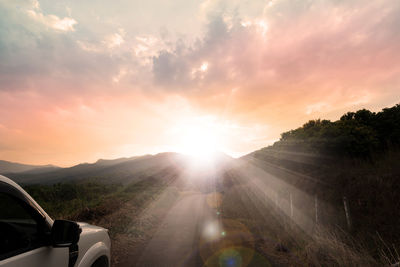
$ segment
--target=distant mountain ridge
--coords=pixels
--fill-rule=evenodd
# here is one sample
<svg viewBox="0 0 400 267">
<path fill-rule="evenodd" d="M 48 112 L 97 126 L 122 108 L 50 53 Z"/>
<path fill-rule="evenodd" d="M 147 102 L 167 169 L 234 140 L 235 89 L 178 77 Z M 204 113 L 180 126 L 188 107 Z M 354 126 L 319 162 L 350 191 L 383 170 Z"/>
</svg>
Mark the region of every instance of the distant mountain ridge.
<svg viewBox="0 0 400 267">
<path fill-rule="evenodd" d="M 24 164 L 2 160 L 0 160 L 0 174 L 9 173 L 19 173 L 29 171 L 41 172 L 45 172 L 53 170 L 60 168 L 58 167 L 50 164 L 46 165 L 34 165 Z"/>
<path fill-rule="evenodd" d="M 126 157 L 114 159 L 99 159 L 93 164 L 105 166 L 112 165 L 125 162 L 128 161 L 136 159 L 144 156 L 133 156 L 128 158 Z"/>
<path fill-rule="evenodd" d="M 128 183 L 141 177 L 142 175 L 157 172 L 164 168 L 168 168 L 172 164 L 178 160 L 180 155 L 175 153 L 162 153 L 155 155 L 147 155 L 128 158 L 121 158 L 109 160 L 100 159 L 94 163 L 83 163 L 67 168 L 61 168 L 47 169 L 47 171 L 38 172 L 37 170 L 33 169 L 21 172 L 2 172 L 8 177 L 19 183 L 28 184 L 33 184 L 38 183 L 49 184 L 61 182 L 77 182 L 88 179 L 94 179 L 98 181 L 117 183 Z"/>
<path fill-rule="evenodd" d="M 25 172 L 15 172 L 3 173 L 4 175 L 21 184 L 51 184 L 69 182 L 73 182 L 94 181 L 99 182 L 127 184 L 131 182 L 138 181 L 146 177 L 163 175 L 162 174 L 168 175 L 172 173 L 180 173 L 184 168 L 188 166 L 188 159 L 190 163 L 194 160 L 187 157 L 189 156 L 173 152 L 166 152 L 153 155 L 136 156 L 128 158 L 121 158 L 108 160 L 100 159 L 93 163 L 83 163 L 67 168 L 48 168 L 47 171 L 42 171 L 33 169 Z M 224 164 L 234 159 L 220 152 L 218 156 L 219 164 Z M 198 169 L 197 174 L 202 176 L 202 170 Z"/>
</svg>

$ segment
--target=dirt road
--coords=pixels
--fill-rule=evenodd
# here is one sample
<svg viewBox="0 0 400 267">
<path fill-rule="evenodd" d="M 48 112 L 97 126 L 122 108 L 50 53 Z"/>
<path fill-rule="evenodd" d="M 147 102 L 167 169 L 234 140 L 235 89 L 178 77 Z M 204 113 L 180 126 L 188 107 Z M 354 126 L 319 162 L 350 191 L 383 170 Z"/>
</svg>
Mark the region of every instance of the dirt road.
<svg viewBox="0 0 400 267">
<path fill-rule="evenodd" d="M 169 211 L 161 225 L 145 248 L 141 256 L 136 263 L 136 266 L 169 266 L 173 267 L 180 266 L 203 266 L 203 262 L 199 254 L 199 241 L 204 228 L 207 224 L 218 220 L 215 210 L 208 206 L 205 195 L 201 194 L 194 194 L 185 196 L 179 200 L 173 208 Z"/>
<path fill-rule="evenodd" d="M 278 266 L 271 262 L 270 252 L 264 253 L 261 251 L 274 251 L 273 244 L 268 244 L 257 238 L 239 221 L 225 218 L 215 203 L 213 194 L 195 193 L 183 194 L 168 203 L 168 197 L 161 197 L 154 201 L 139 215 L 131 218 L 132 222 L 125 232 L 113 237 L 113 266 L 124 267 L 130 266 L 147 267 L 178 267 L 225 266 L 229 267 L 244 266 L 250 267 L 257 266 Z M 120 215 L 133 214 L 128 206 L 123 208 Z M 285 264 L 283 266 L 295 266 L 297 265 Z"/>
</svg>

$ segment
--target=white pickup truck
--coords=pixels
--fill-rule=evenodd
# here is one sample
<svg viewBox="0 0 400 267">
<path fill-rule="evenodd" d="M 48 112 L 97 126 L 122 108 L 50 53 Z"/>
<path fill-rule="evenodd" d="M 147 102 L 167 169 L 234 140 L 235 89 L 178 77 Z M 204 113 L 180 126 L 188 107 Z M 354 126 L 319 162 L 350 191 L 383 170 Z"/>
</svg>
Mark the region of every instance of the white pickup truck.
<svg viewBox="0 0 400 267">
<path fill-rule="evenodd" d="M 63 220 L 57 220 L 53 221 L 39 205 L 19 185 L 7 178 L 0 175 L 0 266 L 9 267 L 44 267 L 48 266 L 63 267 L 105 267 L 110 265 L 110 240 L 107 229 L 83 223 L 79 223 Z"/>
</svg>

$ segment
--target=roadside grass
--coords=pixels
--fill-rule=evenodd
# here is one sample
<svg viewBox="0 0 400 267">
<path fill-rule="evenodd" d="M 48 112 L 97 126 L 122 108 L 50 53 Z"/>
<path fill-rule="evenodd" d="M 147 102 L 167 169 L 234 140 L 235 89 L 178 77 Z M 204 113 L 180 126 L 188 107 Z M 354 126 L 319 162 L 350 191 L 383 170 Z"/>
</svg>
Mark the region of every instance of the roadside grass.
<svg viewBox="0 0 400 267">
<path fill-rule="evenodd" d="M 331 230 L 320 228 L 318 228 L 312 237 L 312 239 L 306 246 L 302 248 L 302 252 L 308 263 L 312 266 L 382 266 L 385 264 L 380 260 L 374 259 L 364 246 L 353 239 L 346 233 L 339 230 Z"/>
<path fill-rule="evenodd" d="M 247 198 L 244 194 L 246 185 L 240 185 L 232 188 L 224 193 L 221 209 L 222 217 L 226 219 L 236 220 L 244 225 L 253 234 L 255 241 L 256 251 L 272 260 L 277 266 L 389 266 L 399 259 L 396 251 L 382 242 L 376 244 L 381 253 L 374 258 L 369 248 L 370 244 L 367 244 L 353 237 L 350 233 L 340 229 L 340 228 L 316 226 L 311 234 L 306 233 L 287 216 L 276 210 L 274 206 L 266 203 L 261 211 L 255 199 Z"/>
<path fill-rule="evenodd" d="M 61 183 L 50 185 L 33 185 L 23 186 L 23 187 L 53 219 L 72 219 L 80 216 L 79 213 L 84 218 L 93 219 L 96 217 L 102 216 L 112 210 L 118 203 L 119 198 L 115 198 L 116 194 L 122 190 L 123 186 L 119 184 L 105 184 L 90 182 L 83 183 Z M 92 209 L 97 209 L 95 214 L 91 214 Z M 98 208 L 102 206 L 102 210 Z"/>
<path fill-rule="evenodd" d="M 100 220 L 104 217 L 120 209 L 128 201 L 133 204 L 135 210 L 145 206 L 145 203 L 157 197 L 157 195 L 166 185 L 161 181 L 150 177 L 143 180 L 126 185 L 118 184 L 108 184 L 91 182 L 75 183 L 61 183 L 50 185 L 29 185 L 23 187 L 53 219 L 67 219 L 92 223 Z M 123 228 L 126 223 L 123 223 L 124 219 L 120 218 L 121 222 L 115 224 Z"/>
</svg>

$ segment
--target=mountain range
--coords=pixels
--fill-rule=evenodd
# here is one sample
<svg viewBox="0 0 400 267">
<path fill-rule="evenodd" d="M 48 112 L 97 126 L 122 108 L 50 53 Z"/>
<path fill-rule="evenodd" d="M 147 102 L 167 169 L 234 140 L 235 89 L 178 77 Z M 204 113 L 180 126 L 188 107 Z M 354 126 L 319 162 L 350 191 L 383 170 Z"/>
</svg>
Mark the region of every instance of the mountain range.
<svg viewBox="0 0 400 267">
<path fill-rule="evenodd" d="M 47 172 L 53 170 L 59 169 L 59 167 L 50 164 L 46 165 L 34 165 L 24 164 L 2 160 L 0 160 L 0 174 L 7 173 L 14 173 L 29 172 L 38 173 L 43 172 Z"/>
<path fill-rule="evenodd" d="M 0 173 L 10 178 L 18 183 L 25 184 L 52 184 L 62 182 L 76 182 L 92 180 L 99 182 L 128 184 L 129 183 L 147 177 L 154 176 L 158 176 L 172 171 L 176 173 L 182 173 L 183 169 L 190 165 L 190 160 L 188 156 L 172 152 L 166 152 L 153 155 L 135 156 L 135 157 L 112 159 L 110 160 L 100 159 L 94 163 L 83 163 L 71 167 L 63 168 L 50 165 L 42 166 L 27 165 L 19 164 L 23 167 L 17 168 L 11 166 L 20 166 L 16 163 L 12 163 L 6 162 L 0 166 Z M 222 153 L 218 156 L 219 162 L 232 160 L 232 158 Z M 197 172 L 200 176 L 203 172 L 198 170 Z"/>
</svg>

